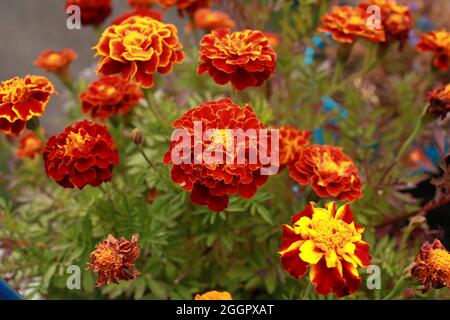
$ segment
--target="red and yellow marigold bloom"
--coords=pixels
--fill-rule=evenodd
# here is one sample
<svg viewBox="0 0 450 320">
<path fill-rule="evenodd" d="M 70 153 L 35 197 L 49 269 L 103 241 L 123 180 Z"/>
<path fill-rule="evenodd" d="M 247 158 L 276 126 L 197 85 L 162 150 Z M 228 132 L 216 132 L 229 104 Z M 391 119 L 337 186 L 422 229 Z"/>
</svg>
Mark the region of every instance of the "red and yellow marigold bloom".
<svg viewBox="0 0 450 320">
<path fill-rule="evenodd" d="M 175 26 L 171 24 L 165 24 L 149 17 L 133 16 L 120 24 L 108 27 L 103 33 L 96 47 L 97 53 L 100 57 L 100 60 L 97 72 L 104 75 L 119 74 L 128 81 L 133 78 L 144 88 L 149 88 L 153 86 L 153 74 L 157 72 L 164 74 L 170 72 L 175 63 L 181 63 L 184 57 L 183 51 L 177 35 L 177 30 Z"/>
<path fill-rule="evenodd" d="M 289 125 L 285 125 L 279 129 L 279 149 L 280 165 L 286 165 L 294 162 L 298 159 L 302 149 L 309 145 L 310 132 L 305 130 L 301 130 Z"/>
<path fill-rule="evenodd" d="M 101 25 L 112 12 L 112 0 L 66 0 L 66 9 L 70 6 L 75 5 L 79 7 L 81 12 L 81 23 L 84 25 Z"/>
<path fill-rule="evenodd" d="M 449 84 L 430 90 L 427 94 L 427 99 L 429 102 L 428 111 L 436 115 L 441 117 L 443 119 L 450 111 L 450 82 Z"/>
<path fill-rule="evenodd" d="M 318 294 L 325 295 L 332 293 L 339 297 L 351 294 L 358 290 L 361 284 L 361 278 L 358 272 L 358 267 L 366 268 L 370 264 L 369 245 L 361 239 L 364 227 L 356 225 L 349 203 L 337 208 L 335 202 L 328 203 L 325 208 L 316 207 L 312 201 L 304 210 L 292 217 L 291 225 L 283 224 L 282 242 L 279 252 L 283 268 L 293 277 L 297 279 L 305 275 L 309 268 L 309 276 Z"/>
<path fill-rule="evenodd" d="M 450 254 L 439 240 L 436 239 L 432 244 L 428 243 L 424 243 L 415 258 L 411 270 L 411 275 L 418 278 L 420 282 L 424 285 L 422 291 L 425 292 L 432 288 L 438 289 L 444 287 L 450 288 Z"/>
<path fill-rule="evenodd" d="M 225 291 L 222 292 L 214 290 L 213 291 L 209 291 L 202 294 L 196 294 L 195 299 L 196 300 L 233 300 L 231 295 L 229 292 Z"/>
<path fill-rule="evenodd" d="M 112 24 L 114 25 L 118 25 L 129 18 L 134 16 L 147 17 L 152 18 L 159 21 L 162 21 L 162 13 L 159 11 L 151 9 L 145 8 L 136 8 L 135 10 L 122 14 L 122 15 L 114 20 Z"/>
<path fill-rule="evenodd" d="M 36 158 L 42 154 L 44 147 L 44 143 L 34 132 L 30 131 L 28 133 L 21 137 L 19 141 L 18 146 L 16 153 L 16 157 L 22 159 L 32 159 Z"/>
<path fill-rule="evenodd" d="M 72 188 L 76 187 L 80 189 L 87 185 L 96 187 L 103 183 L 111 180 L 114 166 L 118 164 L 119 158 L 116 145 L 108 131 L 107 127 L 92 122 L 88 120 L 83 120 L 68 127 L 61 133 L 50 138 L 47 143 L 44 150 L 44 163 L 47 175 L 52 178 L 60 185 L 65 188 Z"/>
<path fill-rule="evenodd" d="M 270 46 L 268 40 L 261 31 L 253 30 L 247 30 L 230 33 L 229 29 L 212 30 L 212 32 L 204 36 L 200 43 L 200 59 L 201 63 L 198 68 L 198 74 L 201 75 L 207 72 L 214 80 L 218 85 L 223 85 L 229 82 L 238 90 L 243 90 L 250 86 L 260 86 L 274 73 L 276 65 L 276 55 L 274 51 Z"/>
<path fill-rule="evenodd" d="M 357 168 L 351 158 L 343 152 L 342 148 L 326 145 L 312 145 L 302 149 L 296 162 L 290 164 L 288 167 L 290 171 L 290 175 L 294 180 L 303 185 L 311 184 L 312 189 L 321 197 L 333 197 L 342 200 L 354 201 L 362 196 L 362 187 Z"/>
<path fill-rule="evenodd" d="M 28 75 L 24 78 L 15 77 L 5 81 L 0 84 L 0 132 L 13 136 L 19 136 L 25 129 L 26 123 L 33 118 L 42 116 L 44 112 L 52 94 L 57 94 L 53 85 L 47 77 L 39 76 L 32 76 Z"/>
<path fill-rule="evenodd" d="M 228 28 L 232 29 L 236 26 L 236 22 L 232 19 L 231 19 L 229 15 L 223 12 L 219 11 L 215 11 L 208 8 L 202 8 L 195 11 L 194 16 L 194 23 L 197 28 L 206 30 L 206 31 L 210 32 L 211 30 L 223 28 Z"/>
<path fill-rule="evenodd" d="M 323 25 L 319 27 L 319 31 L 329 33 L 336 41 L 344 43 L 353 43 L 358 38 L 363 38 L 372 42 L 382 42 L 386 41 L 384 29 L 369 28 L 367 25 L 367 21 L 368 17 L 365 11 L 358 7 L 344 6 L 334 6 L 331 11 L 324 16 L 322 18 Z"/>
<path fill-rule="evenodd" d="M 171 7 L 175 7 L 177 8 L 180 15 L 181 16 L 183 16 L 183 10 L 187 11 L 190 15 L 192 15 L 199 9 L 203 8 L 208 7 L 212 0 L 159 0 L 159 4 L 165 9 L 167 9 Z"/>
<path fill-rule="evenodd" d="M 97 286 L 99 287 L 111 283 L 117 283 L 121 280 L 132 280 L 136 278 L 140 275 L 139 271 L 135 268 L 135 261 L 139 258 L 140 250 L 137 245 L 138 237 L 133 235 L 130 242 L 123 237 L 118 240 L 109 233 L 107 239 L 96 245 L 95 249 L 90 256 L 90 261 L 87 265 L 87 268 L 98 274 Z"/>
<path fill-rule="evenodd" d="M 413 26 L 413 20 L 410 8 L 408 6 L 399 4 L 393 0 L 368 0 L 359 4 L 359 7 L 366 11 L 369 6 L 374 5 L 378 6 L 381 10 L 381 22 L 384 29 L 387 41 L 399 40 L 402 47 L 409 37 L 409 33 Z"/>
<path fill-rule="evenodd" d="M 249 164 L 247 160 L 243 165 L 237 161 L 238 154 L 237 150 L 245 150 L 245 154 L 264 152 L 258 149 L 258 143 L 246 142 L 242 146 L 236 139 L 228 134 L 226 129 L 234 130 L 241 129 L 245 131 L 249 129 L 264 129 L 263 125 L 257 117 L 250 106 L 246 104 L 243 108 L 233 102 L 229 98 L 208 102 L 191 109 L 173 123 L 173 127 L 195 134 L 194 125 L 196 121 L 202 124 L 202 130 L 201 137 L 193 137 L 190 141 L 180 140 L 170 142 L 170 147 L 165 155 L 164 164 L 173 163 L 171 171 L 171 177 L 174 182 L 180 185 L 186 190 L 191 192 L 190 199 L 196 205 L 206 205 L 213 211 L 222 211 L 229 205 L 229 195 L 238 194 L 241 198 L 249 199 L 254 196 L 259 186 L 263 185 L 268 179 L 268 175 L 262 175 L 261 170 L 263 166 L 258 159 L 255 164 Z M 209 151 L 218 149 L 223 146 L 222 151 L 227 161 L 205 161 L 205 155 L 198 161 L 192 160 L 185 163 L 174 164 L 172 159 L 172 150 L 181 146 L 189 151 L 189 157 L 196 157 L 196 149 L 200 148 L 203 154 Z M 204 141 L 203 137 L 207 129 L 213 131 L 210 141 Z M 236 148 L 228 148 L 232 144 Z"/>
<path fill-rule="evenodd" d="M 65 48 L 60 51 L 45 50 L 41 53 L 33 63 L 33 64 L 41 69 L 41 70 L 58 74 L 65 74 L 70 64 L 76 59 L 77 59 L 77 55 L 75 51 L 71 49 Z"/>
<path fill-rule="evenodd" d="M 100 119 L 102 121 L 112 116 L 128 113 L 144 96 L 144 94 L 136 83 L 127 81 L 121 77 L 116 75 L 104 76 L 98 79 L 94 80 L 80 96 L 80 100 L 82 105 L 82 110 L 84 114 L 90 113 L 91 117 Z"/>
<path fill-rule="evenodd" d="M 443 30 L 429 32 L 429 33 L 422 34 L 418 44 L 417 45 L 417 50 L 422 52 L 427 51 L 433 52 L 435 56 L 434 61 L 434 65 L 441 70 L 445 71 L 449 69 L 450 65 L 450 34 L 447 30 L 441 29 Z"/>
<path fill-rule="evenodd" d="M 159 0 L 128 0 L 129 7 L 130 6 L 134 8 L 148 8 L 155 4 L 159 4 Z"/>
</svg>

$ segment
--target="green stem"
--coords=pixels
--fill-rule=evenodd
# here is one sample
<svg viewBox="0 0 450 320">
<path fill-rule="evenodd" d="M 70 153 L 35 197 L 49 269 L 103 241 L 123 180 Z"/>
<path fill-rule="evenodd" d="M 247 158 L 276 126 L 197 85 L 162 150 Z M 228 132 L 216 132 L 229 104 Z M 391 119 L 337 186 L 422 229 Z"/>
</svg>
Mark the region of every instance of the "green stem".
<svg viewBox="0 0 450 320">
<path fill-rule="evenodd" d="M 77 100 L 79 99 L 77 90 L 76 89 L 73 84 L 72 80 L 71 80 L 70 76 L 66 75 L 58 75 L 58 77 L 65 87 L 69 92 L 74 99 Z"/>
<path fill-rule="evenodd" d="M 308 298 L 313 286 L 311 282 L 309 282 L 308 285 L 303 293 L 302 298 L 302 300 L 307 300 L 307 298 Z"/>
<path fill-rule="evenodd" d="M 153 102 L 152 96 L 152 92 L 148 89 L 143 89 L 144 94 L 148 107 L 154 116 L 157 120 L 161 121 L 161 119 L 157 110 L 156 109 L 156 103 Z"/>
<path fill-rule="evenodd" d="M 395 286 L 391 291 L 391 292 L 386 295 L 383 299 L 384 300 L 388 300 L 394 298 L 398 292 L 398 291 L 404 283 L 405 281 L 404 277 L 402 276 L 399 280 Z"/>
<path fill-rule="evenodd" d="M 238 95 L 238 91 L 230 82 L 231 90 L 231 99 L 234 103 L 238 103 L 239 93 Z"/>
</svg>

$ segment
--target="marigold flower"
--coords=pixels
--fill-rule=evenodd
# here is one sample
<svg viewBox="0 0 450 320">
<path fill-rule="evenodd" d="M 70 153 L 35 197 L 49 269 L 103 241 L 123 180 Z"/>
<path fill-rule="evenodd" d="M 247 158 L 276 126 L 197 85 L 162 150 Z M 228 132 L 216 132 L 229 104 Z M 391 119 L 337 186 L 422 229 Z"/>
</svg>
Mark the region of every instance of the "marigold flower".
<svg viewBox="0 0 450 320">
<path fill-rule="evenodd" d="M 324 25 L 319 27 L 319 31 L 330 33 L 334 40 L 344 43 L 352 43 L 359 37 L 363 38 L 372 42 L 386 42 L 384 29 L 369 28 L 367 25 L 367 15 L 365 11 L 360 8 L 347 6 L 334 6 L 331 11 L 321 18 Z"/>
<path fill-rule="evenodd" d="M 66 0 L 66 9 L 70 6 L 75 5 L 80 7 L 81 15 L 81 23 L 84 25 L 101 25 L 112 12 L 112 0 Z"/>
<path fill-rule="evenodd" d="M 186 163 L 173 164 L 171 171 L 171 177 L 174 182 L 181 185 L 184 189 L 191 192 L 190 199 L 194 204 L 207 205 L 212 211 L 223 211 L 229 204 L 229 195 L 237 194 L 243 198 L 250 199 L 256 192 L 258 187 L 264 184 L 269 176 L 261 174 L 262 165 L 259 160 L 254 164 L 245 163 L 241 164 L 236 160 L 239 153 L 233 149 L 246 150 L 245 154 L 263 152 L 267 151 L 258 150 L 258 143 L 252 143 L 247 140 L 243 145 L 238 143 L 236 137 L 232 137 L 228 134 L 226 129 L 241 129 L 245 131 L 249 129 L 263 129 L 264 127 L 255 114 L 250 106 L 246 105 L 242 108 L 232 102 L 229 98 L 208 102 L 190 110 L 173 123 L 173 127 L 195 133 L 194 128 L 194 121 L 202 122 L 202 136 L 186 141 L 171 141 L 169 149 L 165 155 L 164 164 L 173 163 L 171 152 L 176 147 L 182 146 L 190 151 L 186 156 L 192 159 Z M 203 155 L 210 151 L 214 152 L 222 146 L 222 161 L 205 161 L 205 156 L 201 157 L 200 161 L 194 160 L 198 143 Z M 214 130 L 209 143 L 202 138 L 206 130 Z M 234 145 L 236 148 L 227 148 Z"/>
<path fill-rule="evenodd" d="M 208 7 L 211 1 L 213 0 L 159 0 L 160 5 L 165 9 L 167 9 L 171 7 L 177 7 L 180 16 L 183 16 L 183 10 L 185 10 L 191 15 L 193 15 L 198 9 Z"/>
<path fill-rule="evenodd" d="M 235 20 L 231 19 L 229 15 L 223 12 L 219 11 L 214 11 L 208 8 L 202 8 L 195 11 L 194 16 L 194 23 L 197 28 L 206 30 L 208 32 L 215 29 L 226 28 L 233 29 L 236 25 Z"/>
<path fill-rule="evenodd" d="M 265 31 L 264 34 L 268 40 L 269 41 L 269 45 L 274 49 L 276 49 L 280 43 L 282 38 L 281 37 L 279 34 L 272 32 Z"/>
<path fill-rule="evenodd" d="M 195 299 L 196 300 L 232 300 L 232 297 L 230 293 L 226 291 L 223 291 L 223 292 L 212 290 L 214 291 L 209 291 L 203 294 L 196 294 Z"/>
<path fill-rule="evenodd" d="M 39 156 L 43 152 L 44 146 L 44 142 L 40 139 L 38 137 L 34 132 L 30 131 L 22 137 L 19 141 L 18 148 L 16 152 L 16 157 L 23 159 L 33 159 Z"/>
<path fill-rule="evenodd" d="M 123 14 L 112 22 L 113 25 L 118 25 L 129 18 L 134 16 L 147 17 L 152 18 L 159 21 L 162 21 L 162 13 L 156 10 L 145 8 L 138 8 L 134 10 Z"/>
<path fill-rule="evenodd" d="M 45 50 L 41 53 L 33 63 L 36 66 L 43 70 L 48 72 L 52 72 L 58 74 L 62 74 L 66 73 L 69 66 L 76 58 L 77 60 L 77 55 L 75 51 L 71 49 L 64 48 L 61 51 Z"/>
<path fill-rule="evenodd" d="M 450 65 L 450 34 L 447 30 L 441 29 L 443 30 L 429 32 L 429 33 L 422 34 L 418 44 L 417 45 L 417 50 L 422 52 L 427 51 L 431 51 L 435 53 L 434 65 L 441 70 L 445 71 L 449 69 Z"/>
<path fill-rule="evenodd" d="M 425 164 L 430 165 L 428 164 L 432 164 L 432 161 L 418 148 L 417 148 L 410 152 L 407 159 L 408 166 L 413 169 L 417 169 L 421 167 Z"/>
<path fill-rule="evenodd" d="M 175 63 L 181 63 L 184 57 L 182 50 L 182 46 L 179 41 L 176 27 L 171 24 L 165 24 L 154 19 L 147 17 L 134 16 L 124 21 L 119 25 L 114 25 L 107 28 L 103 33 L 96 47 L 97 53 L 101 58 L 97 72 L 106 75 L 116 74 L 120 73 L 128 81 L 133 77 L 143 88 L 149 88 L 153 86 L 153 73 L 158 72 L 163 74 L 169 72 Z"/>
<path fill-rule="evenodd" d="M 274 72 L 276 64 L 276 54 L 270 46 L 268 40 L 261 31 L 251 30 L 247 30 L 231 33 L 229 29 L 212 30 L 212 32 L 204 36 L 200 43 L 200 56 L 199 60 L 203 63 L 198 66 L 198 74 L 201 75 L 207 71 L 217 84 L 223 85 L 231 81 L 232 85 L 238 90 L 242 90 L 250 86 L 261 86 Z"/>
<path fill-rule="evenodd" d="M 118 164 L 119 160 L 117 148 L 108 131 L 107 127 L 92 122 L 88 120 L 83 120 L 68 127 L 61 133 L 50 138 L 47 143 L 44 150 L 44 163 L 47 175 L 52 178 L 60 185 L 65 188 L 76 188 L 83 189 L 85 185 L 98 186 L 104 182 L 110 181 L 114 166 Z"/>
<path fill-rule="evenodd" d="M 304 210 L 292 217 L 291 225 L 283 224 L 282 242 L 279 252 L 283 268 L 293 277 L 297 279 L 305 275 L 308 269 L 310 279 L 314 286 L 317 293 L 323 295 L 333 293 L 338 297 L 348 295 L 358 290 L 361 280 L 357 267 L 366 267 L 370 264 L 369 245 L 361 239 L 364 228 L 355 224 L 354 215 L 348 203 L 337 209 L 335 202 L 328 203 L 325 208 L 317 208 L 312 201 Z"/>
<path fill-rule="evenodd" d="M 15 77 L 0 83 L 0 132 L 13 136 L 18 136 L 25 130 L 26 122 L 30 120 L 34 117 L 40 117 L 44 112 L 52 94 L 57 94 L 53 85 L 47 77 L 39 76 L 32 76 L 28 75 L 24 78 Z"/>
<path fill-rule="evenodd" d="M 299 157 L 297 161 L 289 165 L 290 175 L 293 179 L 303 185 L 310 183 L 312 188 L 319 197 L 334 197 L 341 200 L 345 199 L 352 202 L 362 196 L 362 186 L 358 175 L 358 171 L 351 158 L 342 151 L 342 148 L 326 145 L 312 145 L 302 149 Z"/>
<path fill-rule="evenodd" d="M 84 92 L 80 96 L 83 114 L 90 113 L 92 118 L 98 118 L 102 121 L 112 116 L 120 114 L 125 114 L 129 112 L 133 106 L 137 105 L 144 96 L 142 91 L 136 83 L 127 81 L 121 77 L 116 75 L 104 76 L 93 81 Z"/>
<path fill-rule="evenodd" d="M 90 262 L 87 264 L 87 268 L 98 274 L 97 288 L 112 282 L 117 284 L 121 280 L 132 280 L 138 277 L 140 274 L 136 268 L 134 263 L 139 258 L 140 250 L 137 245 L 138 239 L 136 235 L 132 235 L 131 242 L 122 237 L 118 240 L 109 233 L 107 239 L 96 245 L 96 249 L 90 254 Z"/>
<path fill-rule="evenodd" d="M 427 94 L 427 99 L 429 102 L 428 111 L 435 114 L 436 116 L 440 116 L 443 120 L 450 111 L 450 83 L 446 85 L 438 88 L 430 90 Z"/>
<path fill-rule="evenodd" d="M 424 285 L 422 291 L 425 292 L 432 288 L 438 289 L 446 286 L 446 287 L 450 288 L 450 254 L 439 240 L 436 239 L 432 244 L 428 243 L 424 243 L 415 258 L 411 270 L 411 275 L 418 278 L 420 282 Z"/>
<path fill-rule="evenodd" d="M 408 6 L 399 4 L 395 1 L 391 0 L 368 0 L 359 4 L 359 7 L 366 11 L 370 5 L 377 5 L 381 10 L 381 20 L 385 33 L 387 41 L 400 40 L 401 48 L 409 37 L 409 33 L 413 26 L 413 20 L 410 8 Z"/>
<path fill-rule="evenodd" d="M 134 8 L 148 8 L 155 4 L 159 3 L 159 0 L 128 0 L 129 7 L 130 6 Z"/>
<path fill-rule="evenodd" d="M 311 133 L 309 131 L 301 130 L 297 129 L 292 126 L 287 125 L 279 128 L 279 149 L 280 165 L 284 165 L 295 162 L 298 158 L 303 148 L 309 145 L 309 138 Z"/>
</svg>

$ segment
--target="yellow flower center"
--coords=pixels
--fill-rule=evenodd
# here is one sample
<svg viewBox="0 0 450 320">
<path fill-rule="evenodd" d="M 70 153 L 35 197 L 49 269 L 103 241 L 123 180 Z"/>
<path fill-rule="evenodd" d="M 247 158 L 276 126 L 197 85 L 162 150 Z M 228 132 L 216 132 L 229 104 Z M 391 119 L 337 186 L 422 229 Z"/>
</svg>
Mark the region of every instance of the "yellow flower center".
<svg viewBox="0 0 450 320">
<path fill-rule="evenodd" d="M 115 250 L 111 248 L 101 248 L 103 249 L 98 249 L 95 254 L 96 262 L 96 263 L 100 269 L 106 270 L 107 269 L 111 270 L 116 269 L 120 267 L 122 263 L 121 260 L 119 253 Z"/>
<path fill-rule="evenodd" d="M 50 64 L 53 64 L 59 62 L 60 58 L 60 54 L 56 53 L 54 53 L 50 54 L 47 58 L 47 62 Z"/>
<path fill-rule="evenodd" d="M 316 219 L 312 219 L 313 228 L 311 228 L 315 231 L 311 233 L 311 239 L 315 242 L 316 246 L 325 252 L 329 252 L 334 250 L 343 248 L 347 243 L 352 242 L 352 239 L 355 234 L 351 227 L 343 221 L 334 219 L 326 218 Z"/>
<path fill-rule="evenodd" d="M 313 159 L 318 168 L 326 172 L 335 173 L 339 176 L 340 176 L 344 175 L 348 168 L 352 165 L 351 161 L 343 161 L 338 163 L 334 160 L 329 152 L 325 152 L 320 156 L 314 157 Z"/>
<path fill-rule="evenodd" d="M 429 262 L 430 267 L 436 272 L 441 272 L 449 276 L 450 278 L 450 253 L 443 249 L 433 249 L 430 253 L 428 262 Z"/>
<path fill-rule="evenodd" d="M 76 132 L 70 132 L 66 139 L 66 143 L 64 146 L 65 152 L 66 154 L 70 154 L 76 149 L 83 149 L 85 142 L 87 138 L 82 136 L 80 132 L 74 133 Z"/>
<path fill-rule="evenodd" d="M 26 85 L 23 81 L 22 79 L 13 79 L 6 82 L 3 87 L 0 91 L 6 95 L 3 98 L 3 102 L 9 102 L 13 104 L 24 102 L 28 97 L 28 89 Z"/>
<path fill-rule="evenodd" d="M 102 92 L 108 96 L 111 96 L 115 94 L 116 92 L 116 88 L 112 86 L 100 85 L 98 89 Z"/>
</svg>

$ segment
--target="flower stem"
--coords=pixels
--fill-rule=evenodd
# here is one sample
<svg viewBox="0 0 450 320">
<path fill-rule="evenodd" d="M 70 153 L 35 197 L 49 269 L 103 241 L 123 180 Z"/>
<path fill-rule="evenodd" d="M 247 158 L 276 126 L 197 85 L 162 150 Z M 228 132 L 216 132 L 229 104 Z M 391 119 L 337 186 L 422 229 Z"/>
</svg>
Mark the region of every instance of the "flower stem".
<svg viewBox="0 0 450 320">
<path fill-rule="evenodd" d="M 152 94 L 149 89 L 143 89 L 144 94 L 148 107 L 151 111 L 155 118 L 156 119 L 160 121 L 161 121 L 161 117 L 160 119 L 159 114 L 157 111 L 155 107 L 156 104 L 153 101 L 151 95 Z"/>
<path fill-rule="evenodd" d="M 149 165 L 150 167 L 159 173 L 159 171 L 158 169 L 148 157 L 142 147 L 142 145 L 139 145 L 137 146 L 139 151 L 145 160 Z"/>
<path fill-rule="evenodd" d="M 401 287 L 404 283 L 405 282 L 405 278 L 402 276 L 399 280 L 395 286 L 382 300 L 389 300 L 395 297 Z"/>
<path fill-rule="evenodd" d="M 307 300 L 312 289 L 312 283 L 310 282 L 309 281 L 308 285 L 303 293 L 302 298 L 302 300 Z"/>
</svg>

